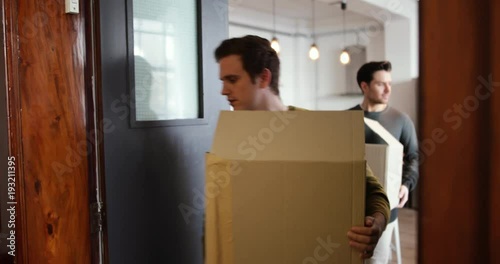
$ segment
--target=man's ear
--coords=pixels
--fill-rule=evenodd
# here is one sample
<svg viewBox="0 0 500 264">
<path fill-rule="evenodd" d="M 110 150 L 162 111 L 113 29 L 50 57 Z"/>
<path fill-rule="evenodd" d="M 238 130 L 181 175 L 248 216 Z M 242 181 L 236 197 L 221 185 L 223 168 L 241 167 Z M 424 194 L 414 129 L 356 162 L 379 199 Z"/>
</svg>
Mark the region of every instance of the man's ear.
<svg viewBox="0 0 500 264">
<path fill-rule="evenodd" d="M 269 69 L 265 68 L 264 69 L 260 75 L 259 77 L 260 81 L 259 88 L 266 88 L 270 86 L 272 78 L 272 74 Z"/>
<path fill-rule="evenodd" d="M 365 94 L 367 93 L 369 89 L 369 85 L 365 82 L 361 82 L 360 87 L 361 85 L 361 89 L 364 95 Z"/>
</svg>

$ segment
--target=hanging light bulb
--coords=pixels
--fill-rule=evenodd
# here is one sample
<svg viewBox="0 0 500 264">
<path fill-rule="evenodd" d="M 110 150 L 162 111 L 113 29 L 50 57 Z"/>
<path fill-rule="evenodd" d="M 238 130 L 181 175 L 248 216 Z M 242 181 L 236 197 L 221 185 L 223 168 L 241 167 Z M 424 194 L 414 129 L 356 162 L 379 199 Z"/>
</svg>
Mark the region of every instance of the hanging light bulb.
<svg viewBox="0 0 500 264">
<path fill-rule="evenodd" d="M 319 50 L 315 43 L 314 42 L 311 46 L 310 50 L 309 51 L 309 58 L 314 61 L 318 59 L 320 56 Z"/>
<path fill-rule="evenodd" d="M 343 22 L 343 32 L 344 44 L 344 48 L 341 54 L 340 55 L 340 62 L 345 65 L 350 63 L 350 55 L 348 52 L 347 48 L 345 48 L 346 44 L 346 38 L 345 13 L 347 6 L 346 1 L 344 0 L 341 3 L 342 14 Z"/>
<path fill-rule="evenodd" d="M 315 43 L 315 1 L 313 0 L 311 0 L 312 4 L 312 28 L 313 34 L 312 32 L 313 39 L 313 43 L 310 48 L 309 53 L 309 58 L 314 61 L 318 59 L 320 55 L 319 52 L 319 50 Z"/>
<path fill-rule="evenodd" d="M 273 0 L 273 37 L 271 41 L 271 46 L 276 52 L 278 55 L 280 52 L 280 46 L 277 38 L 276 37 L 276 16 L 275 12 L 276 6 L 275 0 Z"/>
<path fill-rule="evenodd" d="M 271 42 L 271 46 L 276 52 L 278 55 L 280 52 L 280 46 L 277 38 L 275 37 L 273 37 Z"/>
<path fill-rule="evenodd" d="M 350 63 L 350 56 L 347 50 L 345 49 L 344 49 L 341 54 L 340 57 L 340 62 L 345 65 Z"/>
</svg>

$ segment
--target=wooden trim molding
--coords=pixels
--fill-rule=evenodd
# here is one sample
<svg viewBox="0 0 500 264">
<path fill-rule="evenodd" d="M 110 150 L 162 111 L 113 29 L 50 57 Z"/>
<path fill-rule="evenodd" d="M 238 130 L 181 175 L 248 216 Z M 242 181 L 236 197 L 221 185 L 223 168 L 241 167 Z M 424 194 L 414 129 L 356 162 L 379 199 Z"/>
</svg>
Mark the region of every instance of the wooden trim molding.
<svg viewBox="0 0 500 264">
<path fill-rule="evenodd" d="M 108 254 L 108 246 L 105 198 L 104 153 L 104 145 L 103 123 L 100 121 L 103 120 L 102 105 L 101 77 L 100 30 L 100 19 L 99 0 L 90 0 L 85 2 L 86 40 L 86 57 L 87 62 L 85 72 L 86 83 L 87 113 L 87 134 L 88 132 L 92 159 L 89 159 L 89 203 L 92 209 L 90 210 L 95 210 L 95 206 L 99 207 L 100 221 L 101 228 L 97 231 L 91 229 L 91 259 L 92 263 L 109 263 Z M 91 214 L 90 217 L 91 226 L 96 221 Z"/>
<path fill-rule="evenodd" d="M 22 147 L 22 142 L 21 133 L 22 129 L 21 114 L 21 102 L 19 84 L 20 86 L 19 67 L 19 56 L 18 29 L 17 19 L 18 15 L 18 0 L 2 0 L 3 18 L 5 22 L 4 27 L 4 50 L 6 65 L 6 76 L 7 100 L 9 156 L 14 157 L 16 162 L 15 171 L 16 169 L 16 191 L 15 200 L 17 201 L 16 208 L 15 235 L 15 259 L 15 263 L 28 263 L 27 258 L 27 237 L 25 232 L 27 224 L 25 216 L 25 199 L 24 192 L 25 186 L 24 175 Z"/>
<path fill-rule="evenodd" d="M 498 189 L 500 185 L 500 99 L 500 15 L 500 1 L 491 0 L 490 14 L 491 22 L 490 34 L 491 36 L 491 56 L 492 80 L 498 84 L 494 86 L 495 92 L 492 93 L 490 116 L 490 122 L 492 127 L 491 132 L 491 141 L 492 151 L 490 157 L 490 166 L 491 170 L 489 187 L 490 199 L 490 211 L 489 230 L 490 237 L 489 242 L 490 264 L 500 263 L 500 255 L 496 252 L 500 247 L 500 193 Z"/>
</svg>

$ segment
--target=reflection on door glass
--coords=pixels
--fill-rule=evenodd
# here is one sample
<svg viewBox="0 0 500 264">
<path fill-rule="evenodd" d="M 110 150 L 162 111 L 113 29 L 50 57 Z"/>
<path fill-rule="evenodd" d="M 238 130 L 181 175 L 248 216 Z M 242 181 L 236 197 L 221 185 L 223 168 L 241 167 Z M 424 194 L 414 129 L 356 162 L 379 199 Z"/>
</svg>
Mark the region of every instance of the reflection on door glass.
<svg viewBox="0 0 500 264">
<path fill-rule="evenodd" d="M 149 121 L 179 119 L 189 119 L 198 118 L 199 109 L 198 94 L 198 65 L 196 0 L 173 1 L 163 0 L 133 0 L 133 21 L 135 88 L 135 108 L 137 121 Z"/>
</svg>

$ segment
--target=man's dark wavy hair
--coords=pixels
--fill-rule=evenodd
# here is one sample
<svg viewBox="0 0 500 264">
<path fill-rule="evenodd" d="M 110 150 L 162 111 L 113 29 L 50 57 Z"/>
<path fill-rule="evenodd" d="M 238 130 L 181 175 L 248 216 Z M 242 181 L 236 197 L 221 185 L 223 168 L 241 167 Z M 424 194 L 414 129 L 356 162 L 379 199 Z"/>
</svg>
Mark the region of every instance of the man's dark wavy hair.
<svg viewBox="0 0 500 264">
<path fill-rule="evenodd" d="M 279 86 L 278 88 L 279 80 L 280 62 L 276 51 L 271 46 L 269 40 L 253 35 L 248 35 L 243 37 L 224 40 L 215 51 L 215 57 L 218 63 L 223 58 L 232 55 L 239 55 L 241 59 L 244 70 L 248 73 L 252 80 L 254 84 L 256 79 L 267 67 L 272 75 L 270 86 L 271 90 L 277 95 L 279 95 Z"/>
<path fill-rule="evenodd" d="M 372 61 L 374 62 L 369 62 L 365 64 L 358 70 L 357 75 L 357 82 L 360 88 L 361 88 L 361 83 L 365 81 L 368 85 L 373 79 L 373 74 L 378 71 L 383 70 L 390 72 L 392 69 L 391 63 L 388 61 Z"/>
</svg>

